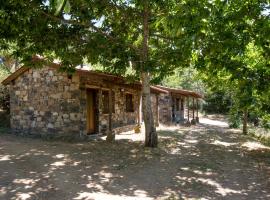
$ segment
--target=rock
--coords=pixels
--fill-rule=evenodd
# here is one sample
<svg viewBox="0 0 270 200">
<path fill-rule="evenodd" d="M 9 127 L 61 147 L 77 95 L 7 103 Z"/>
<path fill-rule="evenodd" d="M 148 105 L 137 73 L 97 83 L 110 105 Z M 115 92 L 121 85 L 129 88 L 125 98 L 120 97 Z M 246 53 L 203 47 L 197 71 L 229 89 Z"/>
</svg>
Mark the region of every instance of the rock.
<svg viewBox="0 0 270 200">
<path fill-rule="evenodd" d="M 58 116 L 58 113 L 57 112 L 53 112 L 53 116 Z"/>
<path fill-rule="evenodd" d="M 31 126 L 32 128 L 36 127 L 36 122 L 34 121 L 32 121 Z"/>
<path fill-rule="evenodd" d="M 51 78 L 54 74 L 52 70 L 51 69 L 48 73 L 48 74 Z"/>
<path fill-rule="evenodd" d="M 38 71 L 34 71 L 33 74 L 33 78 L 39 78 L 40 76 L 39 72 Z"/>
<path fill-rule="evenodd" d="M 47 124 L 47 128 L 54 128 L 54 125 L 52 123 L 48 123 L 50 124 Z"/>
<path fill-rule="evenodd" d="M 23 99 L 23 101 L 28 101 L 28 96 L 24 96 Z"/>
<path fill-rule="evenodd" d="M 57 76 L 54 76 L 52 79 L 53 82 L 56 82 L 58 80 Z"/>
<path fill-rule="evenodd" d="M 75 121 L 77 120 L 77 114 L 75 113 L 70 113 L 70 120 Z"/>
</svg>

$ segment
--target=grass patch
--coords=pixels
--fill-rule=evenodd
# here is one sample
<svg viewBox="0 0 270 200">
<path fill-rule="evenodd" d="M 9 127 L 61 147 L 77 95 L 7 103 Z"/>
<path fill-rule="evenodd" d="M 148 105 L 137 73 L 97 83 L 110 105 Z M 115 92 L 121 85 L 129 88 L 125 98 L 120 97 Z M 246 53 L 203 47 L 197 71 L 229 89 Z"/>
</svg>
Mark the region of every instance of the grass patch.
<svg viewBox="0 0 270 200">
<path fill-rule="evenodd" d="M 10 76 L 10 72 L 9 69 L 2 64 L 0 64 L 0 82 L 5 79 L 9 74 Z"/>
</svg>

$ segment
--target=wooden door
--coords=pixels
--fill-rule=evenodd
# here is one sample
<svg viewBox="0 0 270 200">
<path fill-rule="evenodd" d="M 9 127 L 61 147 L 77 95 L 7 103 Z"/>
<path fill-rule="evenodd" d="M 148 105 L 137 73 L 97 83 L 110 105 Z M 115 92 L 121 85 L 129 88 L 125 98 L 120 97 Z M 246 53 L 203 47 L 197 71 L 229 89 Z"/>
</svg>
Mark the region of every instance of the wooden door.
<svg viewBox="0 0 270 200">
<path fill-rule="evenodd" d="M 87 90 L 87 133 L 90 134 L 94 134 L 96 130 L 96 108 L 95 110 L 96 104 L 95 98 L 96 94 L 95 90 Z"/>
</svg>

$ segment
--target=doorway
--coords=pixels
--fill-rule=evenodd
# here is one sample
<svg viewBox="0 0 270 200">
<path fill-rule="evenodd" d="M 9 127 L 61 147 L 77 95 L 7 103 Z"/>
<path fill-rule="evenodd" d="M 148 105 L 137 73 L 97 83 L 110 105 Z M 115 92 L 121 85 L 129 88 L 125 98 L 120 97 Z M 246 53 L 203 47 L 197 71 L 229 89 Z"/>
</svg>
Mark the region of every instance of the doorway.
<svg viewBox="0 0 270 200">
<path fill-rule="evenodd" d="M 97 90 L 91 89 L 87 89 L 87 124 L 87 134 L 93 134 L 97 133 L 98 117 L 98 111 L 97 113 L 98 108 L 97 95 Z"/>
</svg>

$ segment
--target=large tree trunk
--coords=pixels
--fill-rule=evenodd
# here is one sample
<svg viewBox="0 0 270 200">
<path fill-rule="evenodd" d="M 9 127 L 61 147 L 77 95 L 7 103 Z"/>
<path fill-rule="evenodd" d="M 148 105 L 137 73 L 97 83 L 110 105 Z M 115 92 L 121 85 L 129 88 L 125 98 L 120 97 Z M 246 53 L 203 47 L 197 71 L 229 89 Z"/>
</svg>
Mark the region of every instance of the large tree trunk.
<svg viewBox="0 0 270 200">
<path fill-rule="evenodd" d="M 243 134 L 247 134 L 248 132 L 247 124 L 248 122 L 248 110 L 245 108 L 243 112 Z"/>
<path fill-rule="evenodd" d="M 150 77 L 148 73 L 144 72 L 142 74 L 142 107 L 144 120 L 145 128 L 145 146 L 148 147 L 157 147 L 158 141 L 158 139 L 156 131 L 154 124 L 153 113 L 152 114 L 151 103 L 150 84 Z"/>
<path fill-rule="evenodd" d="M 149 16 L 148 1 L 146 0 L 144 2 L 143 24 L 143 38 L 141 56 L 141 69 L 142 91 L 142 105 L 143 115 L 145 127 L 145 146 L 148 147 L 157 147 L 158 141 L 158 139 L 154 123 L 153 115 L 151 107 L 151 103 L 150 82 L 150 74 L 147 69 L 148 53 L 149 24 L 148 25 Z"/>
</svg>

